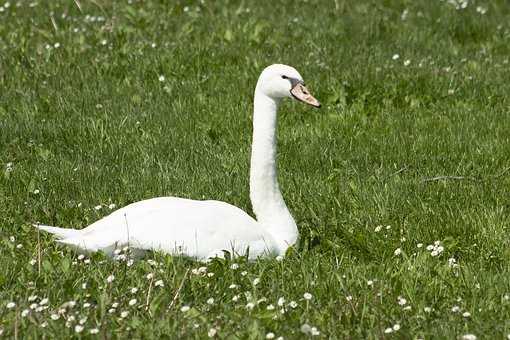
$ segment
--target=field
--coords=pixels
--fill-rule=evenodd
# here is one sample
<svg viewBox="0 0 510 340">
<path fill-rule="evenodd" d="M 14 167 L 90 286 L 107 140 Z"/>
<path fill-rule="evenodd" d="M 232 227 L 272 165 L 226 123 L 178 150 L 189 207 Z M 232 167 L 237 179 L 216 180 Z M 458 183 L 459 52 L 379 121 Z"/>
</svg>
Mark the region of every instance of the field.
<svg viewBox="0 0 510 340">
<path fill-rule="evenodd" d="M 300 339 L 304 337 L 340 339 L 457 339 L 504 339 L 510 332 L 510 118 L 510 8 L 506 1 L 323 1 L 305 0 L 252 3 L 248 1 L 62 1 L 5 1 L 0 8 L 0 300 L 0 338 L 143 338 Z M 205 266 L 192 260 L 155 253 L 133 264 L 108 260 L 102 253 L 86 258 L 55 244 L 51 236 L 37 233 L 31 222 L 81 228 L 129 203 L 156 196 L 176 196 L 227 201 L 251 213 L 248 190 L 253 90 L 261 69 L 272 63 L 286 63 L 299 69 L 312 93 L 324 104 L 319 111 L 287 99 L 279 112 L 279 179 L 283 194 L 300 230 L 300 243 L 282 260 L 217 260 Z"/>
</svg>

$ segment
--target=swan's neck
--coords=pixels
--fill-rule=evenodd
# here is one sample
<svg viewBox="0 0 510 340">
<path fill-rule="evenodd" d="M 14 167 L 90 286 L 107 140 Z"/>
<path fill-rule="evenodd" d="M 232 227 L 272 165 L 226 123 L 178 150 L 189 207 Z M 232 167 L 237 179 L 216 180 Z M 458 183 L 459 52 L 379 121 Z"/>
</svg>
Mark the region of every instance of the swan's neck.
<svg viewBox="0 0 510 340">
<path fill-rule="evenodd" d="M 278 185 L 276 161 L 277 143 L 276 137 L 277 121 L 277 110 L 279 102 L 265 95 L 256 89 L 254 101 L 253 128 L 253 134 L 250 175 L 250 197 L 253 209 L 258 221 L 273 237 L 279 248 L 279 252 L 283 254 L 287 248 L 295 243 L 298 237 L 297 226 L 284 201 Z"/>
</svg>

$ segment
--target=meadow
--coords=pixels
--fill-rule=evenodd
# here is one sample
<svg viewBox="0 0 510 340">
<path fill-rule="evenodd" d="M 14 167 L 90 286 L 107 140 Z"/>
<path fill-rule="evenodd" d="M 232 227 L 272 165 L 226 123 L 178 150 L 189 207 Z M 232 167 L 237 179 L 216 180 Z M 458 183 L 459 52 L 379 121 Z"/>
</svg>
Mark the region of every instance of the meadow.
<svg viewBox="0 0 510 340">
<path fill-rule="evenodd" d="M 510 129 L 509 110 L 510 8 L 506 1 L 451 0 L 445 1 L 245 1 L 13 1 L 0 4 L 0 338 L 109 338 L 334 339 L 501 339 L 510 337 Z M 283 194 L 300 230 L 300 242 L 281 260 L 271 258 L 249 262 L 242 258 L 213 261 L 206 265 L 184 258 L 155 253 L 138 262 L 108 260 L 102 253 L 86 258 L 55 244 L 51 236 L 37 233 L 30 223 L 82 228 L 117 208 L 148 197 L 165 196 L 223 200 L 251 212 L 248 190 L 253 91 L 260 71 L 271 63 L 286 63 L 299 70 L 313 94 L 324 104 L 319 111 L 287 99 L 279 111 L 279 179 Z"/>
</svg>

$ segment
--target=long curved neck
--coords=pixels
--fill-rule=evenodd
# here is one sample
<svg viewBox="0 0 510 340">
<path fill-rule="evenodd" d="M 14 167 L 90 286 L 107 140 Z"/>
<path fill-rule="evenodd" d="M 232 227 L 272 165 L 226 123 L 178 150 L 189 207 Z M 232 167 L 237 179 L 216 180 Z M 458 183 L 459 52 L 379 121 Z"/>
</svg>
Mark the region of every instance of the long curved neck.
<svg viewBox="0 0 510 340">
<path fill-rule="evenodd" d="M 284 201 L 278 185 L 276 161 L 277 142 L 276 138 L 278 102 L 262 93 L 256 89 L 254 101 L 253 130 L 250 177 L 250 197 L 253 209 L 259 223 L 271 234 L 278 245 L 282 254 L 286 249 L 297 241 L 298 235 L 297 227 Z"/>
</svg>

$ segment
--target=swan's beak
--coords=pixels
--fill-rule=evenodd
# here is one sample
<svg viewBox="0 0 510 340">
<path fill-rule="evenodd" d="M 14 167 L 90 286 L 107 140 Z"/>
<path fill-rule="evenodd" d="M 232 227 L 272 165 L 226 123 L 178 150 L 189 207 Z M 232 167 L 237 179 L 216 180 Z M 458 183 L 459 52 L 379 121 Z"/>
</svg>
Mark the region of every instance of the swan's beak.
<svg viewBox="0 0 510 340">
<path fill-rule="evenodd" d="M 300 82 L 293 87 L 290 91 L 293 97 L 302 102 L 306 103 L 310 105 L 318 108 L 322 106 L 321 105 L 319 101 L 311 95 L 305 85 Z"/>
</svg>

